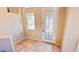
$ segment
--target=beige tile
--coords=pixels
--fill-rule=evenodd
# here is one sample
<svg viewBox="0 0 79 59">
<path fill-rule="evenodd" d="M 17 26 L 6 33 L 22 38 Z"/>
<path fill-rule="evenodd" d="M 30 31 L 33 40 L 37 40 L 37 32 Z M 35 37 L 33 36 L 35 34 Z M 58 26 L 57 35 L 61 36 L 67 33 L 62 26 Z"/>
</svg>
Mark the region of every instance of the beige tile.
<svg viewBox="0 0 79 59">
<path fill-rule="evenodd" d="M 57 46 L 53 44 L 48 43 L 39 41 L 27 39 L 28 40 L 25 39 L 15 45 L 16 51 L 19 52 L 59 52 L 60 50 L 61 49 Z"/>
</svg>

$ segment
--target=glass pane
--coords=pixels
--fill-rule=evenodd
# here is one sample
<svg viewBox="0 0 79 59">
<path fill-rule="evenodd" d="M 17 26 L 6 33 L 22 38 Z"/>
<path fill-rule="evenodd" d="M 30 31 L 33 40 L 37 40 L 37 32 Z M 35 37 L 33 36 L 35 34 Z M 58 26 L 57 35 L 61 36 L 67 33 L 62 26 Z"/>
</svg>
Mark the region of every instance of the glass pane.
<svg viewBox="0 0 79 59">
<path fill-rule="evenodd" d="M 25 16 L 27 17 L 27 29 L 31 30 L 35 30 L 35 18 L 34 13 L 29 13 Z"/>
<path fill-rule="evenodd" d="M 44 38 L 48 40 L 52 40 L 53 36 L 52 32 L 45 32 L 44 34 Z"/>
<path fill-rule="evenodd" d="M 31 30 L 35 30 L 35 26 L 33 25 L 28 25 L 28 27 L 27 28 Z"/>
<path fill-rule="evenodd" d="M 34 16 L 27 16 L 27 20 L 28 18 L 27 23 L 30 24 L 34 24 Z"/>
<path fill-rule="evenodd" d="M 51 12 L 46 12 L 45 15 L 45 20 L 44 18 L 45 22 L 44 26 L 45 24 L 44 29 L 44 38 L 48 40 L 52 40 L 53 38 L 53 33 L 54 35 L 53 30 L 53 23 L 54 25 L 53 20 L 54 22 L 53 17 L 53 13 Z"/>
</svg>

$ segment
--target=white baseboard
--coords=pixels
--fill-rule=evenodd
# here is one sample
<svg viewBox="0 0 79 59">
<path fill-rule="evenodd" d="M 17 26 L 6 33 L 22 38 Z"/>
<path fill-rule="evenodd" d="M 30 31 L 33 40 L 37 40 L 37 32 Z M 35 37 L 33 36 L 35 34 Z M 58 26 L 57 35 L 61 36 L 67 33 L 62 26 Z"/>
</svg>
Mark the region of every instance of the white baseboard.
<svg viewBox="0 0 79 59">
<path fill-rule="evenodd" d="M 24 39 L 28 39 L 40 41 L 51 43 L 56 45 L 60 46 L 62 45 L 55 42 L 56 41 L 51 41 L 39 39 L 30 37 L 25 36 L 15 41 L 14 44 L 15 44 L 22 41 Z"/>
<path fill-rule="evenodd" d="M 22 41 L 24 38 L 22 38 L 17 40 L 13 43 L 16 44 L 17 44 L 17 43 Z"/>
<path fill-rule="evenodd" d="M 30 39 L 40 41 L 42 41 L 50 43 L 55 43 L 53 42 L 40 39 L 33 38 L 29 37 L 25 37 L 26 39 Z"/>
<path fill-rule="evenodd" d="M 15 44 L 21 41 L 25 38 L 24 33 L 23 32 L 15 35 L 16 37 L 15 36 L 16 41 L 15 39 L 14 43 Z"/>
<path fill-rule="evenodd" d="M 25 37 L 26 39 L 30 39 L 40 41 L 51 43 L 56 45 L 60 46 L 62 45 L 53 41 L 50 41 L 39 39 L 29 37 Z"/>
</svg>

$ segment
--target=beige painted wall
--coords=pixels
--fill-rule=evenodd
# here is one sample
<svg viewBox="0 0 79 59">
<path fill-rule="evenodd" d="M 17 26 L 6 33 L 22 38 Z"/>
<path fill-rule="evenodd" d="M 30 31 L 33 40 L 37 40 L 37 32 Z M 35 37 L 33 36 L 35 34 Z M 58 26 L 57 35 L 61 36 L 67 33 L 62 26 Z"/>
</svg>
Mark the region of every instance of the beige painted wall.
<svg viewBox="0 0 79 59">
<path fill-rule="evenodd" d="M 10 13 L 11 12 L 12 13 L 19 14 L 19 8 L 17 7 L 8 7 Z"/>
<path fill-rule="evenodd" d="M 0 16 L 0 33 L 7 33 L 11 35 L 14 35 L 16 36 L 18 34 L 23 32 L 22 23 L 21 15 L 20 14 L 10 13 L 7 12 L 7 8 L 0 8 L 0 13 L 1 11 Z M 15 35 L 15 34 L 16 34 L 16 35 Z"/>
<path fill-rule="evenodd" d="M 79 41 L 79 8 L 73 7 L 71 8 L 67 8 L 67 14 L 66 21 L 67 19 L 66 23 L 66 27 L 65 30 L 63 43 L 62 47 L 62 51 L 66 52 L 75 51 L 76 49 L 76 47 Z"/>
<path fill-rule="evenodd" d="M 5 14 L 3 13 L 7 13 L 7 8 L 3 7 L 0 7 L 0 15 Z"/>
<path fill-rule="evenodd" d="M 26 36 L 27 37 L 34 39 L 42 39 L 42 24 L 41 24 L 43 20 L 43 12 L 42 8 L 23 8 L 22 12 L 23 10 L 23 15 L 24 19 L 23 17 L 24 21 L 24 25 L 25 31 L 24 29 Z M 66 8 L 59 8 L 59 12 L 58 23 L 57 36 L 55 43 L 60 45 L 61 44 L 62 44 L 63 35 L 64 31 L 65 19 L 66 12 Z M 37 25 L 36 26 L 36 30 L 34 31 L 28 31 L 26 25 L 27 25 L 27 21 L 26 20 L 28 19 L 25 19 L 25 14 L 30 13 L 30 12 L 34 12 L 35 14 L 35 20 L 37 21 L 35 21 Z"/>
<path fill-rule="evenodd" d="M 65 20 L 66 16 L 66 8 L 64 7 L 62 8 L 61 6 L 59 9 L 58 18 L 58 22 L 57 31 L 56 44 L 61 45 L 62 45 L 63 35 L 64 37 L 63 33 L 64 35 L 65 24 L 66 18 Z"/>
<path fill-rule="evenodd" d="M 23 8 L 24 21 L 24 25 L 26 37 L 34 39 L 41 39 L 41 32 L 42 34 L 41 29 L 42 31 L 41 27 L 42 29 L 41 24 L 41 8 Z M 35 15 L 35 25 L 36 23 L 35 27 L 35 31 L 31 31 L 27 30 L 26 24 L 27 26 L 27 18 L 26 20 L 25 16 L 27 13 L 31 13 L 32 11 Z"/>
</svg>

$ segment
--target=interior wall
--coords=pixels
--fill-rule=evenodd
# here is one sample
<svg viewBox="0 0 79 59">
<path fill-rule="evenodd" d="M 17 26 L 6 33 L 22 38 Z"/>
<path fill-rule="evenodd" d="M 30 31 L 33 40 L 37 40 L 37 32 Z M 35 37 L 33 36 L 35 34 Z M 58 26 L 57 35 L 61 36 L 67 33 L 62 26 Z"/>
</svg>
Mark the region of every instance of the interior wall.
<svg viewBox="0 0 79 59">
<path fill-rule="evenodd" d="M 17 35 L 20 33 L 24 32 L 23 31 L 21 20 L 21 16 L 19 14 L 9 13 L 8 13 L 6 8 L 0 8 L 0 12 L 3 14 L 0 14 L 0 33 L 5 33 L 16 36 Z"/>
<path fill-rule="evenodd" d="M 66 19 L 65 20 L 66 16 L 66 8 L 65 7 L 61 7 L 59 8 L 58 17 L 58 23 L 57 28 L 57 32 L 56 36 L 57 34 L 56 39 L 56 44 L 61 45 L 62 45 L 63 35 L 64 37 L 63 33 L 64 34 L 65 23 Z"/>
<path fill-rule="evenodd" d="M 66 52 L 75 51 L 78 43 L 79 41 L 79 8 L 77 7 L 73 7 L 71 8 L 67 8 L 67 13 L 66 18 L 67 22 L 66 20 L 66 26 L 65 30 L 63 43 L 62 47 L 62 51 Z"/>
<path fill-rule="evenodd" d="M 41 38 L 42 34 L 41 36 L 42 31 L 41 26 L 42 28 L 41 23 L 41 8 L 23 8 L 24 21 L 24 25 L 26 37 L 30 39 L 41 39 Z M 28 30 L 26 26 L 27 24 L 27 19 L 25 15 L 28 13 L 31 13 L 32 11 L 35 15 L 35 31 Z"/>
<path fill-rule="evenodd" d="M 5 14 L 3 13 L 7 13 L 7 8 L 3 7 L 0 7 L 0 15 Z"/>
<path fill-rule="evenodd" d="M 23 18 L 24 16 L 23 20 L 24 19 L 23 23 L 24 21 L 24 25 L 25 31 L 24 29 L 26 36 L 26 37 L 34 39 L 42 39 L 42 29 L 43 23 L 42 25 L 43 19 L 43 8 L 23 8 L 22 12 L 23 10 Z M 58 22 L 57 35 L 56 33 L 57 36 L 55 42 L 56 44 L 61 45 L 62 43 L 63 36 L 64 32 L 65 21 L 66 9 L 67 8 L 59 8 L 58 18 Z M 31 31 L 27 30 L 26 24 L 27 26 L 27 20 L 26 22 L 27 18 L 26 20 L 25 15 L 28 13 L 30 13 L 33 12 L 35 13 L 35 21 L 37 25 L 36 24 L 36 28 L 35 31 Z"/>
<path fill-rule="evenodd" d="M 18 12 L 19 8 L 15 7 L 8 7 L 10 13 L 11 12 L 17 14 L 19 14 L 19 10 Z"/>
</svg>

